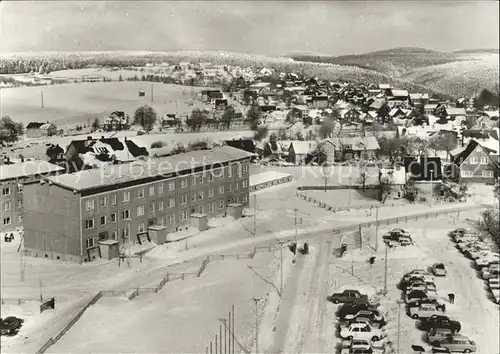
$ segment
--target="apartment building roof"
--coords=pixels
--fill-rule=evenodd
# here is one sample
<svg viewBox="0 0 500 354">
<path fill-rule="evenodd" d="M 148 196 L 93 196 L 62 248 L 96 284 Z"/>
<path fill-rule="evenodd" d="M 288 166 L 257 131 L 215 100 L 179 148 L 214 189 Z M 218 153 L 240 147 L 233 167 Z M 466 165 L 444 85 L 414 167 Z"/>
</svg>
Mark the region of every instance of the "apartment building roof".
<svg viewBox="0 0 500 354">
<path fill-rule="evenodd" d="M 46 161 L 27 161 L 25 162 L 6 165 L 0 165 L 0 181 L 15 179 L 17 178 L 35 175 L 39 175 L 56 172 L 65 170 L 64 168 L 50 163 Z"/>
<path fill-rule="evenodd" d="M 131 185 L 154 180 L 161 180 L 182 172 L 190 171 L 194 172 L 200 170 L 204 167 L 212 166 L 216 167 L 231 161 L 236 161 L 252 157 L 254 155 L 245 151 L 228 146 L 223 146 L 208 150 L 202 150 L 179 154 L 167 157 L 116 165 L 109 165 L 102 169 L 93 169 L 81 171 L 75 173 L 56 176 L 47 177 L 46 180 L 68 189 L 79 191 L 88 190 L 124 184 Z"/>
</svg>

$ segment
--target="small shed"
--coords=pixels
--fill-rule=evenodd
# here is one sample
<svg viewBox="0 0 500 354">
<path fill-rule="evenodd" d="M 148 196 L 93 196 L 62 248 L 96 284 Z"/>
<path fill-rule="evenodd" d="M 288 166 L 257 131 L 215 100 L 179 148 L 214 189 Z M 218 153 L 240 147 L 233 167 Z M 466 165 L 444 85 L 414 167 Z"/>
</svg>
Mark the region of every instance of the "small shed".
<svg viewBox="0 0 500 354">
<path fill-rule="evenodd" d="M 205 231 L 208 227 L 208 222 L 207 215 L 205 214 L 193 213 L 195 214 L 191 214 L 190 219 L 191 226 L 196 228 L 200 231 Z"/>
<path fill-rule="evenodd" d="M 119 244 L 117 240 L 102 240 L 104 241 L 99 241 L 99 245 L 101 256 L 101 258 L 108 260 L 115 259 L 113 258 L 118 258 L 119 254 Z"/>
<path fill-rule="evenodd" d="M 227 214 L 228 216 L 232 216 L 235 219 L 239 219 L 242 217 L 243 213 L 244 204 L 238 203 L 230 203 L 228 204 L 227 205 Z"/>
<path fill-rule="evenodd" d="M 162 244 L 166 242 L 167 240 L 167 231 L 165 226 L 157 225 L 150 225 L 148 228 L 148 232 L 151 242 L 153 242 L 157 244 Z"/>
</svg>

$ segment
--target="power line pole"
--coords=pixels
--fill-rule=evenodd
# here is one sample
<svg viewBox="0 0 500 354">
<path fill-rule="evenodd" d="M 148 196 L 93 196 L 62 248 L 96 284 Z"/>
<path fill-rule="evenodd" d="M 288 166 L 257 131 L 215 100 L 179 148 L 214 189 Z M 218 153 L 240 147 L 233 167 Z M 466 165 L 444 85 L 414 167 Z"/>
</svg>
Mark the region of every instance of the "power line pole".
<svg viewBox="0 0 500 354">
<path fill-rule="evenodd" d="M 388 262 L 388 247 L 386 243 L 385 245 L 385 262 L 384 279 L 384 295 L 388 294 L 387 293 L 387 280 Z"/>
<path fill-rule="evenodd" d="M 379 212 L 379 208 L 377 205 L 376 210 L 376 227 L 375 244 L 375 251 L 378 251 L 378 222 Z"/>
<path fill-rule="evenodd" d="M 153 88 L 153 84 L 151 84 L 151 103 L 155 102 L 154 101 L 154 95 Z"/>
<path fill-rule="evenodd" d="M 349 209 L 351 206 L 351 181 L 352 177 L 349 177 L 349 189 L 348 204 Z"/>
<path fill-rule="evenodd" d="M 233 352 L 232 354 L 234 354 L 235 346 L 235 317 L 234 319 L 235 313 L 235 306 L 233 303 L 231 312 L 232 318 L 232 325 L 233 327 L 231 331 L 232 337 L 232 345 L 231 345 Z"/>
<path fill-rule="evenodd" d="M 296 208 L 294 209 L 295 215 L 295 243 L 298 244 L 298 232 L 297 228 L 298 218 L 298 210 L 299 212 L 298 208 Z"/>
<path fill-rule="evenodd" d="M 254 195 L 254 205 L 253 222 L 253 236 L 256 236 L 256 231 L 257 227 L 256 222 L 256 206 L 257 204 L 256 199 L 256 195 Z"/>
<path fill-rule="evenodd" d="M 259 352 L 259 341 L 258 343 L 259 335 L 258 314 L 258 303 L 260 299 L 258 298 L 253 298 L 255 305 L 255 327 L 256 325 L 255 340 L 256 346 L 255 353 L 258 354 Z"/>
<path fill-rule="evenodd" d="M 278 243 L 280 247 L 280 295 L 282 298 L 283 294 L 283 287 L 284 283 L 283 270 L 283 249 L 285 242 L 281 241 L 278 242 Z"/>
<path fill-rule="evenodd" d="M 401 308 L 401 304 L 404 302 L 401 300 L 397 300 L 398 309 L 398 313 L 397 332 L 397 344 L 396 349 L 397 347 L 396 354 L 400 354 L 400 326 Z"/>
<path fill-rule="evenodd" d="M 44 108 L 44 102 L 43 95 L 43 91 L 41 91 L 41 108 Z"/>
</svg>

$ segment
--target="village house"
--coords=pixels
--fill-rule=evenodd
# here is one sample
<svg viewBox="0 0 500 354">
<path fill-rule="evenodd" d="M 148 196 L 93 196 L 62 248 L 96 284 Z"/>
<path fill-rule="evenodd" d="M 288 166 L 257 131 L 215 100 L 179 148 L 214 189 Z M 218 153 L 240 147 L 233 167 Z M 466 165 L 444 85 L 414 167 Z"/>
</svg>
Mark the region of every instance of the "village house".
<svg viewBox="0 0 500 354">
<path fill-rule="evenodd" d="M 342 110 L 340 114 L 341 118 L 347 121 L 354 122 L 359 122 L 364 115 L 364 113 L 358 109 L 356 108 L 350 108 L 348 109 Z"/>
<path fill-rule="evenodd" d="M 130 124 L 128 116 L 122 111 L 114 111 L 104 121 L 101 125 L 104 131 L 118 131 L 127 130 L 130 128 Z"/>
<path fill-rule="evenodd" d="M 292 141 L 289 146 L 288 151 L 288 156 L 287 161 L 296 165 L 305 165 L 309 155 L 316 149 L 317 145 L 316 141 Z"/>
<path fill-rule="evenodd" d="M 295 115 L 293 116 L 301 119 L 305 119 L 308 117 L 310 110 L 310 109 L 308 106 L 304 105 L 296 105 L 292 107 L 292 114 Z"/>
<path fill-rule="evenodd" d="M 457 180 L 457 181 L 487 183 L 493 183 L 499 176 L 499 167 L 498 160 L 496 160 L 490 155 L 493 151 L 483 146 L 475 140 L 470 140 L 466 146 L 458 148 L 450 152 L 452 163 L 449 173 L 451 178 Z"/>
<path fill-rule="evenodd" d="M 26 135 L 28 138 L 32 138 L 49 137 L 57 134 L 57 129 L 55 125 L 51 123 L 47 122 L 46 123 L 36 122 L 30 122 L 26 127 Z"/>
<path fill-rule="evenodd" d="M 399 165 L 400 164 L 396 164 L 392 167 L 380 168 L 379 171 L 379 181 L 387 185 L 386 190 L 386 195 L 381 197 L 385 198 L 384 199 L 388 198 L 393 199 L 400 199 L 404 197 L 405 193 L 405 186 L 407 182 L 406 174 L 404 167 Z"/>
<path fill-rule="evenodd" d="M 329 101 L 328 96 L 312 96 L 311 98 L 311 102 L 310 104 L 311 108 L 322 109 L 327 108 L 329 105 Z"/>
<path fill-rule="evenodd" d="M 373 136 L 367 136 L 363 137 L 359 135 L 341 135 L 333 138 L 326 139 L 320 142 L 316 150 L 317 160 L 330 164 L 339 161 L 344 161 L 352 159 L 360 159 L 369 160 L 376 159 L 377 152 L 380 148 L 376 138 Z"/>
</svg>

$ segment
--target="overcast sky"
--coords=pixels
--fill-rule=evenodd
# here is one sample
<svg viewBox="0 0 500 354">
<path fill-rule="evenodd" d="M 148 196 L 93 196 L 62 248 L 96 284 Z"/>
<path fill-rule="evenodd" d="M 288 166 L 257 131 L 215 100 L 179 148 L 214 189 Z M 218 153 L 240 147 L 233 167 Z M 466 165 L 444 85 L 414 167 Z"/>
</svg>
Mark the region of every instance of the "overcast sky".
<svg viewBox="0 0 500 354">
<path fill-rule="evenodd" d="M 335 1 L 315 2 L 287 1 L 271 2 L 205 1 L 201 2 L 133 1 L 88 1 L 47 1 L 25 2 L 8 0 L 0 2 L 2 31 L 1 42 L 1 52 L 47 51 L 82 51 L 127 50 L 162 51 L 189 50 L 218 50 L 279 55 L 301 52 L 309 52 L 336 55 L 359 53 L 404 46 L 419 47 L 444 51 L 475 48 L 498 48 L 499 36 L 499 6 L 497 1 L 439 2 L 365 1 L 353 2 Z"/>
</svg>

